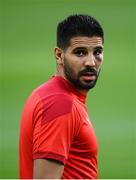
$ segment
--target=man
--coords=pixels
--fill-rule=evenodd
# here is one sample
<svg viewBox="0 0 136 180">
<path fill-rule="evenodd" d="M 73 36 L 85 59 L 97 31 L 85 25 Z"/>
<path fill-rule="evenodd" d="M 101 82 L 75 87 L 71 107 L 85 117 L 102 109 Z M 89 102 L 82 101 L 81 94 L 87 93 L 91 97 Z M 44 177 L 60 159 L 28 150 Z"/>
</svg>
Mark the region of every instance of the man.
<svg viewBox="0 0 136 180">
<path fill-rule="evenodd" d="M 98 178 L 97 159 L 97 143 L 93 127 L 89 119 L 86 105 L 85 104 L 86 96 L 89 90 L 95 86 L 103 60 L 103 50 L 104 36 L 102 28 L 98 22 L 93 17 L 86 15 L 73 15 L 58 24 L 57 33 L 57 46 L 55 49 L 55 54 L 57 65 L 57 74 L 53 76 L 50 80 L 42 85 L 32 92 L 26 103 L 22 116 L 20 131 L 20 178 L 35 178 L 42 179 L 40 178 L 51 179 L 55 178 L 57 179 L 61 178 L 68 179 L 94 179 Z"/>
</svg>

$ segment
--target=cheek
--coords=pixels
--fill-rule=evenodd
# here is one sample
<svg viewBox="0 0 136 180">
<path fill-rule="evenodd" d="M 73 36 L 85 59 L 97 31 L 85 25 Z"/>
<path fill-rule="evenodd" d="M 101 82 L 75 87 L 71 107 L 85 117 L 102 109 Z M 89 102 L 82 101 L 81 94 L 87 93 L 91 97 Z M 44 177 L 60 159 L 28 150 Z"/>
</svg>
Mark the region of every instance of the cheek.
<svg viewBox="0 0 136 180">
<path fill-rule="evenodd" d="M 101 55 L 96 56 L 96 60 L 99 61 L 100 65 L 103 61 L 103 54 L 99 54 Z"/>
<path fill-rule="evenodd" d="M 66 63 L 64 64 L 68 65 L 71 70 L 76 74 L 78 74 L 78 73 L 82 67 L 81 60 L 75 57 L 71 56 L 66 56 L 65 59 Z"/>
<path fill-rule="evenodd" d="M 103 58 L 99 58 L 101 59 L 97 59 L 96 64 L 96 68 L 99 70 L 101 67 L 103 63 Z"/>
<path fill-rule="evenodd" d="M 81 71 L 83 67 L 81 66 L 82 65 L 77 62 L 72 65 L 72 69 L 74 70 L 75 74 L 77 74 Z"/>
<path fill-rule="evenodd" d="M 101 65 L 103 64 L 99 63 L 96 68 L 97 68 L 98 73 L 101 68 Z"/>
</svg>

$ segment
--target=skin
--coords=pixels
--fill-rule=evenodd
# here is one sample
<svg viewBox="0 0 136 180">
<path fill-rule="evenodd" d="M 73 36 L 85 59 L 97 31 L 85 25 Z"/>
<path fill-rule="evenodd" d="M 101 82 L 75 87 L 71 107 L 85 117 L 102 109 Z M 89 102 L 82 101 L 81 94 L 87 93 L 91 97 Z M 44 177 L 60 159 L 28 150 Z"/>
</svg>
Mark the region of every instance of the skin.
<svg viewBox="0 0 136 180">
<path fill-rule="evenodd" d="M 34 160 L 34 173 L 33 178 L 36 179 L 60 179 L 63 173 L 64 167 L 65 166 L 61 164 L 56 161 L 44 159 L 38 159 Z"/>
<path fill-rule="evenodd" d="M 55 48 L 55 54 L 57 65 L 58 74 L 68 81 L 70 81 L 69 80 L 66 75 L 65 70 L 65 66 L 67 66 L 72 73 L 73 77 L 78 78 L 78 79 L 82 85 L 90 85 L 95 81 L 97 77 L 93 74 L 87 74 L 79 76 L 78 77 L 79 73 L 88 68 L 94 69 L 98 75 L 103 61 L 103 42 L 101 38 L 99 37 L 75 37 L 70 40 L 70 45 L 64 50 L 58 47 Z M 56 161 L 44 159 L 36 159 L 38 160 L 34 160 L 34 179 L 60 179 L 63 173 L 64 167 L 64 166 Z M 89 90 L 90 89 L 83 89 L 79 88 L 78 91 L 83 94 L 86 95 Z"/>
<path fill-rule="evenodd" d="M 63 50 L 57 47 L 55 49 L 55 56 L 57 61 L 58 75 L 62 76 L 65 79 L 69 81 L 66 75 L 65 70 L 65 64 L 70 68 L 73 74 L 73 76 L 78 78 L 78 74 L 84 70 L 88 68 L 90 68 L 94 69 L 98 75 L 103 61 L 103 42 L 101 38 L 99 37 L 74 37 L 76 38 L 72 38 L 70 42 L 70 46 L 65 50 Z M 91 81 L 95 81 L 96 80 L 96 76 L 90 75 L 86 75 L 84 76 L 80 76 L 79 78 L 79 82 L 80 80 L 81 84 L 89 84 L 89 82 L 92 83 Z M 77 90 L 86 95 L 89 89 L 77 89 Z"/>
</svg>

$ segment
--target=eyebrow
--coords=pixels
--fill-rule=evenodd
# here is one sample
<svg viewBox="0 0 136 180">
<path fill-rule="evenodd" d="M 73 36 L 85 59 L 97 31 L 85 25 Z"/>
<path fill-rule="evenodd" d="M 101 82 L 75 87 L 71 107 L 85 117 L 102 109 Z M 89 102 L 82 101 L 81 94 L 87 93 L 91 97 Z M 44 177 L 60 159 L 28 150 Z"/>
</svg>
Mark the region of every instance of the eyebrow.
<svg viewBox="0 0 136 180">
<path fill-rule="evenodd" d="M 73 49 L 73 51 L 78 50 L 82 49 L 80 50 L 85 49 L 87 48 L 85 47 L 84 47 L 80 46 L 82 47 L 77 47 Z"/>
<path fill-rule="evenodd" d="M 77 47 L 73 49 L 73 51 L 80 50 L 86 50 L 88 48 L 86 47 L 80 46 L 82 47 Z M 103 50 L 103 46 L 97 46 L 93 48 L 96 49 L 94 50 L 99 49 Z"/>
<path fill-rule="evenodd" d="M 93 48 L 95 49 L 99 49 L 103 50 L 104 47 L 102 46 L 97 46 Z"/>
</svg>

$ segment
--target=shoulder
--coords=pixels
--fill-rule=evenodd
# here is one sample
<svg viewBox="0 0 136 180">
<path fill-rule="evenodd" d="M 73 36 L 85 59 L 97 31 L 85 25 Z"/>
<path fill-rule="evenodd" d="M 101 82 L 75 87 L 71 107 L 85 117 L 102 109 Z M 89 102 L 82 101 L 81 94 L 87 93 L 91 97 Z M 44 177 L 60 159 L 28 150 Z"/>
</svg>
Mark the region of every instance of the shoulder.
<svg viewBox="0 0 136 180">
<path fill-rule="evenodd" d="M 44 120 L 49 121 L 54 119 L 58 117 L 72 112 L 73 98 L 69 95 L 61 93 L 59 94 L 51 94 L 44 96 L 39 93 L 37 91 L 33 93 L 32 94 L 29 98 L 26 104 L 27 104 L 27 112 L 29 111 L 32 115 L 34 121 L 38 119 L 37 118 L 39 119 L 39 117 L 43 118 Z"/>
<path fill-rule="evenodd" d="M 41 99 L 41 104 L 43 111 L 46 115 L 46 118 L 49 120 L 54 119 L 59 116 L 61 116 L 65 114 L 70 113 L 72 110 L 73 99 L 69 96 L 65 94 L 56 94 L 48 96 L 44 99 Z"/>
</svg>

